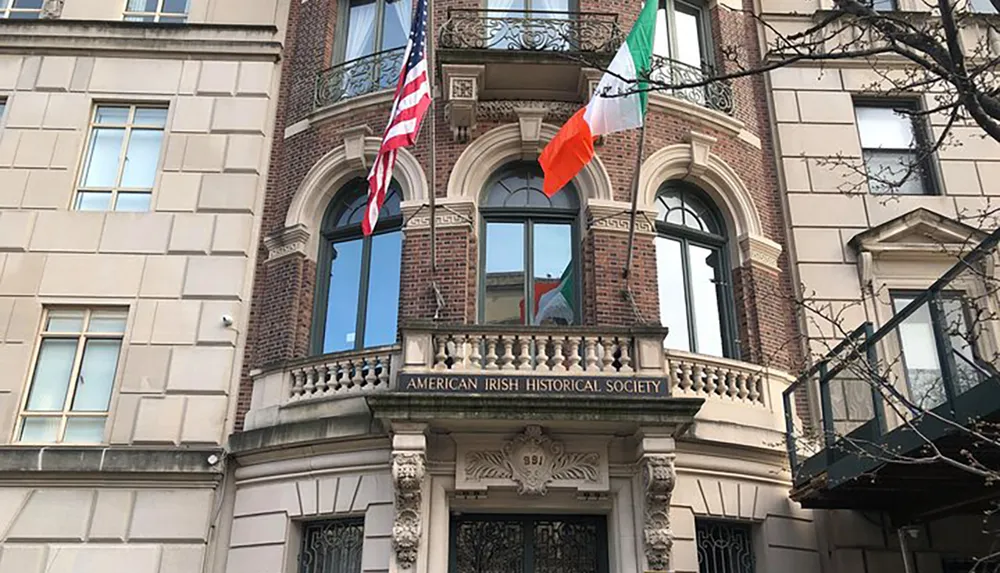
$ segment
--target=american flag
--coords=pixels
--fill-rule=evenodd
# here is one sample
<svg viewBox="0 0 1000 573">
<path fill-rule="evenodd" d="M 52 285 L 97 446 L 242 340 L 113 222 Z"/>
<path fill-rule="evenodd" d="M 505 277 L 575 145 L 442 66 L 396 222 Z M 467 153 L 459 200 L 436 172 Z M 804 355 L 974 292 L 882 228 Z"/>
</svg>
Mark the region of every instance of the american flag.
<svg viewBox="0 0 1000 573">
<path fill-rule="evenodd" d="M 414 20 L 404 54 L 404 62 L 388 122 L 381 144 L 368 178 L 369 190 L 366 214 L 362 224 L 364 234 L 369 235 L 373 232 L 392 177 L 392 172 L 400 147 L 410 146 L 415 142 L 422 119 L 431 102 L 431 98 L 425 49 L 426 45 L 425 33 L 428 16 L 426 0 L 418 0 Z"/>
</svg>

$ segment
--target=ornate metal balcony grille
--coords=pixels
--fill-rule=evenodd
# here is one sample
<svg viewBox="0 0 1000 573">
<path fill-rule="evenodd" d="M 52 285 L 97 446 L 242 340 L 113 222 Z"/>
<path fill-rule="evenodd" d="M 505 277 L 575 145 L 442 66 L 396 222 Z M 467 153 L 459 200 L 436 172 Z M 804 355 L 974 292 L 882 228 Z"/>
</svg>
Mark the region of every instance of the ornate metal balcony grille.
<svg viewBox="0 0 1000 573">
<path fill-rule="evenodd" d="M 306 523 L 304 527 L 299 573 L 360 573 L 362 568 L 362 549 L 364 534 L 364 518 Z"/>
<path fill-rule="evenodd" d="M 697 83 L 711 77 L 717 72 L 707 64 L 700 68 L 678 61 L 654 55 L 651 70 L 649 76 L 651 80 L 673 85 Z M 702 106 L 731 115 L 734 108 L 734 103 L 731 83 L 728 79 L 713 82 L 704 86 L 673 90 L 666 93 Z"/>
<path fill-rule="evenodd" d="M 754 573 L 754 557 L 752 549 L 752 535 L 750 525 L 712 521 L 696 520 L 696 539 L 699 569 L 699 573 Z"/>
<path fill-rule="evenodd" d="M 315 102 L 317 108 L 326 106 L 355 97 L 382 90 L 393 88 L 398 80 L 404 53 L 403 47 L 376 53 L 339 64 L 319 73 L 317 79 Z"/>
<path fill-rule="evenodd" d="M 523 51 L 586 52 L 590 53 L 613 54 L 623 40 L 617 21 L 617 15 L 612 13 L 490 10 L 485 9 L 451 9 L 447 19 L 439 31 L 439 47 L 443 49 L 481 49 Z"/>
</svg>

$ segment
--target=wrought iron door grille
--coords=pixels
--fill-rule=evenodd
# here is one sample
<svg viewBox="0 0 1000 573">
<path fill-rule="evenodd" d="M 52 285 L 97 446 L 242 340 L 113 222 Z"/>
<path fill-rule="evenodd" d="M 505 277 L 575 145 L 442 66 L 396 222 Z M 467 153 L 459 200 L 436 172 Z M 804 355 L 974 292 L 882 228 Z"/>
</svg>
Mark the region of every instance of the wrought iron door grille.
<svg viewBox="0 0 1000 573">
<path fill-rule="evenodd" d="M 303 531 L 303 543 L 300 558 L 300 573 L 361 573 L 361 567 L 364 526 L 363 518 L 305 523 Z"/>
<path fill-rule="evenodd" d="M 754 558 L 752 546 L 752 531 L 750 526 L 745 524 L 703 520 L 696 520 L 696 535 L 699 569 L 699 573 L 754 573 Z"/>
<path fill-rule="evenodd" d="M 452 522 L 451 573 L 607 573 L 607 543 L 605 518 L 593 516 L 541 516 L 481 515 L 455 517 Z"/>
</svg>

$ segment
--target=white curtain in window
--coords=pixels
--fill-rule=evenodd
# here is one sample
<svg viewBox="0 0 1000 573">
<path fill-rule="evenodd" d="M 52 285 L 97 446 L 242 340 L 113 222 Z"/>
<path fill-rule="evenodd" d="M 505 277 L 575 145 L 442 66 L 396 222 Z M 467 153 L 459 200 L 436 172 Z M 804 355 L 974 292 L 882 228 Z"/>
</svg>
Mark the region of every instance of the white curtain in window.
<svg viewBox="0 0 1000 573">
<path fill-rule="evenodd" d="M 130 11 L 143 12 L 147 11 L 151 12 L 156 10 L 156 2 L 148 0 L 129 0 L 125 11 Z M 151 8 L 147 5 L 152 5 Z"/>
<path fill-rule="evenodd" d="M 398 23 L 400 29 L 404 31 L 404 34 L 408 34 L 410 27 L 410 18 L 412 10 L 412 5 L 410 0 L 397 0 L 386 3 L 386 10 L 390 11 Z M 405 46 L 405 40 L 400 44 Z"/>
<path fill-rule="evenodd" d="M 532 4 L 532 10 L 551 12 L 561 12 L 565 13 L 570 11 L 570 5 L 569 0 L 534 0 Z"/>
<path fill-rule="evenodd" d="M 349 12 L 348 37 L 344 60 L 347 61 L 368 55 L 373 45 L 376 5 L 375 1 L 363 4 L 352 4 Z"/>
<path fill-rule="evenodd" d="M 517 36 L 522 33 L 520 24 L 510 24 L 506 26 L 488 26 L 491 30 L 490 36 L 486 41 L 486 47 L 500 49 L 509 49 L 517 47 Z M 487 0 L 488 17 L 493 19 L 510 18 L 524 18 L 525 0 Z"/>
</svg>

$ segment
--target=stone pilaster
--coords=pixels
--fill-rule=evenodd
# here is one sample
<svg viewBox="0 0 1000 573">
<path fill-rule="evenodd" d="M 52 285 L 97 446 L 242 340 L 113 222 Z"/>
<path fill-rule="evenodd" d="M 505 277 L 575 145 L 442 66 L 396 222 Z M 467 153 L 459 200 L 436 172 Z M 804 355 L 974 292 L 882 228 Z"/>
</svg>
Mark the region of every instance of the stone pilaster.
<svg viewBox="0 0 1000 573">
<path fill-rule="evenodd" d="M 392 477 L 394 492 L 394 521 L 392 531 L 392 542 L 395 571 L 415 571 L 422 536 L 424 479 L 426 474 L 426 441 L 424 424 L 395 424 L 393 428 Z"/>
<path fill-rule="evenodd" d="M 644 502 L 643 529 L 644 551 L 648 573 L 664 573 L 672 571 L 671 564 L 671 555 L 673 544 L 673 533 L 670 526 L 670 506 L 672 494 L 676 481 L 674 462 L 674 441 L 672 437 L 644 430 L 641 432 L 639 470 L 641 474 Z"/>
</svg>

